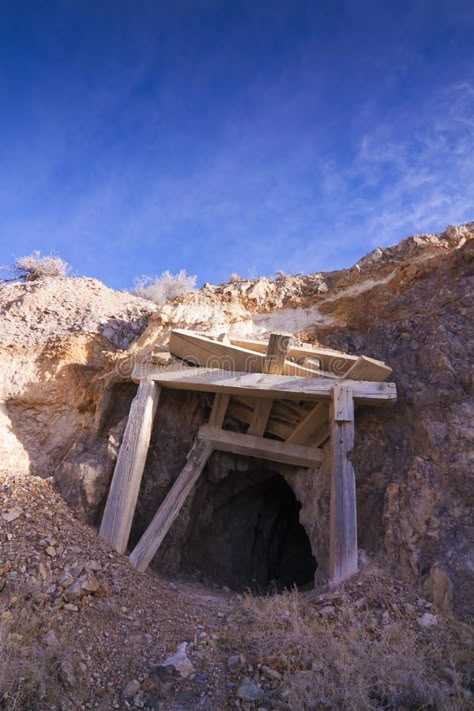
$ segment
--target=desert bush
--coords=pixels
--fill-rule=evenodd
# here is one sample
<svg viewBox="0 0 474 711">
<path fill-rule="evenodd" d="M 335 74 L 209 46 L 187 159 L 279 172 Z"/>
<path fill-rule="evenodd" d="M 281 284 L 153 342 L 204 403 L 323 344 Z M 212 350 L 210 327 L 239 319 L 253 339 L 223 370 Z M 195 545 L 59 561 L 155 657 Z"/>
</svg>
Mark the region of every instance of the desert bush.
<svg viewBox="0 0 474 711">
<path fill-rule="evenodd" d="M 284 675 L 284 684 L 289 693 L 288 701 L 291 709 L 296 711 L 315 711 L 319 709 L 340 709 L 346 711 L 379 711 L 383 709 L 427 709 L 443 711 L 459 711 L 468 707 L 463 688 L 463 676 L 458 669 L 463 660 L 453 658 L 446 650 L 455 650 L 455 655 L 470 645 L 464 640 L 451 640 L 448 646 L 441 630 L 422 630 L 404 619 L 396 619 L 386 626 L 374 624 L 372 613 L 356 611 L 350 606 L 338 607 L 336 620 L 320 614 L 321 607 L 295 591 L 267 597 L 243 596 L 243 617 L 241 629 L 246 631 L 240 642 L 242 652 L 271 666 Z"/>
<path fill-rule="evenodd" d="M 183 268 L 178 274 L 174 275 L 169 271 L 164 271 L 161 275 L 156 277 L 144 276 L 135 279 L 133 293 L 140 297 L 151 301 L 158 305 L 162 304 L 177 297 L 195 291 L 197 276 L 188 275 Z"/>
<path fill-rule="evenodd" d="M 229 282 L 231 283 L 235 283 L 241 281 L 241 277 L 236 273 L 231 273 L 229 277 Z"/>
<path fill-rule="evenodd" d="M 39 250 L 35 250 L 31 255 L 17 258 L 13 267 L 13 271 L 17 272 L 18 277 L 28 280 L 37 279 L 44 276 L 67 276 L 71 268 L 65 260 L 56 255 L 48 255 L 42 256 Z"/>
<path fill-rule="evenodd" d="M 64 692 L 62 688 L 66 655 L 64 649 L 51 626 L 51 614 L 44 609 L 44 603 L 34 594 L 24 593 L 13 597 L 14 602 L 9 610 L 3 612 L 0 621 L 0 709 L 5 711 L 50 708 L 52 703 L 60 698 Z"/>
</svg>

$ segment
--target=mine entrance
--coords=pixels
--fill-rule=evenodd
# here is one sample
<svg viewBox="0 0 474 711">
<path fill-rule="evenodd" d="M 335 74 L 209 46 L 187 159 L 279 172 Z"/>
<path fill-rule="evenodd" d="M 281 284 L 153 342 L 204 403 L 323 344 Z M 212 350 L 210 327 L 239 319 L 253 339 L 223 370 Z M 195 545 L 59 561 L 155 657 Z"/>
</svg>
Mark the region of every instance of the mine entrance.
<svg viewBox="0 0 474 711">
<path fill-rule="evenodd" d="M 317 564 L 313 556 L 309 540 L 299 520 L 300 505 L 290 487 L 281 474 L 262 469 L 233 472 L 219 482 L 203 486 L 193 507 L 195 513 L 185 553 L 185 568 L 198 570 L 203 577 L 238 590 L 249 589 L 256 593 L 276 592 L 296 586 L 300 588 L 313 585 Z"/>
</svg>

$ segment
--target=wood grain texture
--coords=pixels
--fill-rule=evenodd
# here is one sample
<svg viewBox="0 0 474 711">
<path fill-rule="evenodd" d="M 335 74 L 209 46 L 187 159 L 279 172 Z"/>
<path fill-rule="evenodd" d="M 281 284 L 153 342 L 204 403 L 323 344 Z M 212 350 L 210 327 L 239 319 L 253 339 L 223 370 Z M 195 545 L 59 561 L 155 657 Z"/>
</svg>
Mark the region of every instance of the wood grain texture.
<svg viewBox="0 0 474 711">
<path fill-rule="evenodd" d="M 228 395 L 217 393 L 214 398 L 209 420 L 209 424 L 215 427 L 222 427 L 224 422 L 230 399 L 230 396 Z"/>
<path fill-rule="evenodd" d="M 271 333 L 265 357 L 262 363 L 262 372 L 277 375 L 282 375 L 284 368 L 290 340 L 290 336 L 285 334 Z M 248 434 L 260 436 L 265 433 L 273 404 L 273 401 L 269 399 L 258 399 L 255 404 L 254 415 L 252 421 L 248 430 Z"/>
<path fill-rule="evenodd" d="M 100 536 L 120 553 L 125 553 L 128 541 L 151 436 L 153 421 L 160 394 L 160 388 L 153 380 L 144 380 L 140 382 L 136 396 L 132 402 L 126 427 L 117 460 L 100 528 Z"/>
<path fill-rule="evenodd" d="M 353 412 L 351 417 L 346 403 L 343 419 L 336 419 L 337 404 L 346 400 L 346 396 L 339 391 L 341 387 L 338 383 L 334 387 L 333 400 L 331 404 L 331 455 L 332 461 L 331 484 L 330 517 L 330 584 L 336 584 L 350 577 L 358 571 L 357 548 L 357 520 L 355 474 L 349 456 L 354 444 L 354 421 Z"/>
<path fill-rule="evenodd" d="M 211 368 L 217 368 L 230 371 L 250 372 L 265 372 L 267 359 L 266 352 L 266 344 L 263 353 L 213 339 L 191 331 L 182 329 L 173 329 L 170 336 L 169 347 L 170 352 L 177 357 L 193 365 Z M 283 361 L 283 374 L 288 375 L 298 375 L 306 377 L 320 377 L 318 372 L 290 361 Z M 285 339 L 289 340 L 289 336 L 285 334 L 271 334 L 278 337 L 279 345 Z M 276 361 L 279 357 L 276 353 L 272 360 Z"/>
<path fill-rule="evenodd" d="M 360 356 L 354 364 L 345 372 L 344 377 L 346 379 L 372 381 L 379 382 L 384 381 L 389 377 L 392 372 L 392 369 L 382 362 L 365 356 Z"/>
<path fill-rule="evenodd" d="M 232 417 L 246 424 L 250 424 L 252 422 L 254 414 L 254 410 L 249 406 L 242 402 L 240 398 L 232 398 L 229 405 L 228 412 L 229 417 Z M 284 440 L 291 434 L 293 427 L 292 425 L 278 419 L 270 418 L 267 424 L 266 432 L 278 437 L 282 440 Z"/>
<path fill-rule="evenodd" d="M 322 460 L 322 453 L 320 449 L 287 443 L 246 434 L 232 432 L 221 430 L 205 425 L 199 429 L 198 438 L 210 443 L 215 450 L 223 451 L 246 456 L 294 465 L 300 467 L 316 468 Z"/>
<path fill-rule="evenodd" d="M 155 380 L 164 387 L 209 392 L 220 392 L 231 395 L 304 400 L 330 399 L 335 380 L 324 378 L 310 378 L 295 376 L 281 376 L 255 373 L 229 372 L 217 369 L 197 368 L 187 368 L 168 370 L 148 365 L 134 367 L 133 378 L 139 381 L 144 376 Z M 358 402 L 375 406 L 382 406 L 394 403 L 396 399 L 396 387 L 394 383 L 351 381 L 353 389 L 353 396 Z"/>
<path fill-rule="evenodd" d="M 302 445 L 315 444 L 315 439 L 316 435 L 325 424 L 328 431 L 329 411 L 328 404 L 324 402 L 318 402 L 313 408 L 300 422 L 293 431 L 286 441 L 289 443 L 302 444 Z"/>
<path fill-rule="evenodd" d="M 207 442 L 201 441 L 195 443 L 188 456 L 186 464 L 137 545 L 129 557 L 132 565 L 141 572 L 145 571 L 161 544 L 164 538 L 178 515 L 188 496 L 205 466 L 213 450 L 212 445 Z"/>
</svg>

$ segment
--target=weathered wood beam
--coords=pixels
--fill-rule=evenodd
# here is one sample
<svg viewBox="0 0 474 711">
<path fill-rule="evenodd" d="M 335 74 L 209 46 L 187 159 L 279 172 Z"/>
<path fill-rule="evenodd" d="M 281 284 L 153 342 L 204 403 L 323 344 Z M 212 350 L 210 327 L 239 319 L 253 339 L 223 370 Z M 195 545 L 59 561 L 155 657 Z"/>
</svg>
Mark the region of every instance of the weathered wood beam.
<svg viewBox="0 0 474 711">
<path fill-rule="evenodd" d="M 392 372 L 392 369 L 383 363 L 374 359 L 364 356 L 360 356 L 354 364 L 344 373 L 344 379 L 350 379 L 358 381 L 362 380 L 379 382 L 384 381 L 389 377 Z"/>
<path fill-rule="evenodd" d="M 251 395 L 270 398 L 279 398 L 301 400 L 330 399 L 334 380 L 323 378 L 310 378 L 295 376 L 288 377 L 254 373 L 229 372 L 217 369 L 191 368 L 168 370 L 156 367 L 150 363 L 134 368 L 133 378 L 139 380 L 143 377 L 153 379 L 164 387 L 209 392 L 217 392 L 233 395 Z M 378 383 L 362 381 L 347 381 L 352 383 L 353 395 L 358 402 L 375 406 L 394 403 L 396 399 L 396 387 L 394 383 Z"/>
<path fill-rule="evenodd" d="M 296 427 L 286 441 L 292 443 L 305 445 L 314 444 L 314 439 L 317 432 L 329 421 L 329 410 L 327 402 L 319 402 L 314 407 L 301 421 Z"/>
<path fill-rule="evenodd" d="M 169 344 L 169 349 L 172 354 L 193 365 L 211 368 L 218 368 L 229 371 L 250 372 L 264 372 L 266 345 L 263 353 L 258 352 L 213 339 L 191 331 L 180 329 L 176 329 L 171 332 Z M 284 375 L 298 375 L 308 377 L 319 377 L 319 373 L 311 369 L 289 361 L 284 361 L 283 371 Z"/>
<path fill-rule="evenodd" d="M 129 556 L 132 565 L 141 572 L 145 571 L 157 551 L 205 466 L 213 450 L 212 446 L 209 442 L 201 441 L 195 443 L 188 456 L 186 464 L 137 545 Z"/>
<path fill-rule="evenodd" d="M 393 370 L 383 362 L 366 356 L 354 356 L 330 349 L 305 345 L 303 346 L 290 346 L 288 352 L 288 357 L 296 360 L 298 364 L 304 366 L 306 359 L 317 359 L 321 365 L 322 375 L 326 377 L 331 373 L 347 379 L 382 381 L 387 379 Z M 266 346 L 264 342 L 251 339 L 235 338 L 230 338 L 230 344 L 261 353 L 265 352 Z"/>
<path fill-rule="evenodd" d="M 333 396 L 331 406 L 331 451 L 332 465 L 330 511 L 330 584 L 336 584 L 348 578 L 358 571 L 357 548 L 357 521 L 355 475 L 353 467 L 349 457 L 354 445 L 354 404 L 350 384 L 336 384 L 333 389 Z"/>
<path fill-rule="evenodd" d="M 119 552 L 123 554 L 126 550 L 151 436 L 153 421 L 160 393 L 160 387 L 152 380 L 141 380 L 136 396 L 132 402 L 127 423 L 115 468 L 100 528 L 100 536 Z"/>
<path fill-rule="evenodd" d="M 291 337 L 285 334 L 272 333 L 270 337 L 265 357 L 262 363 L 262 372 L 275 375 L 281 375 L 284 369 L 290 338 Z M 257 399 L 255 406 L 253 419 L 248 430 L 248 434 L 260 436 L 265 433 L 273 404 L 273 400 L 269 399 Z"/>
<path fill-rule="evenodd" d="M 246 424 L 250 424 L 253 419 L 253 409 L 242 402 L 241 403 L 241 398 L 232 398 L 228 410 L 228 415 Z M 271 417 L 268 421 L 266 431 L 270 434 L 274 435 L 284 440 L 292 433 L 293 426 L 287 423 Z"/>
<path fill-rule="evenodd" d="M 268 374 L 279 375 L 283 373 L 287 354 L 291 337 L 287 334 L 272 333 L 270 336 L 265 356 L 262 365 L 262 372 Z"/>
<path fill-rule="evenodd" d="M 251 423 L 248 429 L 248 434 L 259 436 L 262 436 L 266 431 L 273 403 L 273 399 L 263 398 L 257 398 L 256 401 Z"/>
<path fill-rule="evenodd" d="M 198 438 L 211 444 L 214 449 L 227 452 L 294 465 L 301 467 L 315 468 L 322 461 L 322 451 L 314 447 L 307 447 L 245 434 L 230 432 L 204 425 L 199 429 Z"/>
<path fill-rule="evenodd" d="M 225 417 L 230 399 L 229 395 L 218 393 L 215 394 L 213 403 L 211 411 L 209 420 L 209 424 L 215 427 L 222 427 L 225 419 Z"/>
<path fill-rule="evenodd" d="M 288 351 L 288 357 L 302 362 L 306 359 L 314 359 L 319 360 L 322 369 L 330 369 L 336 358 L 338 362 L 337 372 L 340 374 L 358 360 L 358 356 L 350 355 L 331 349 L 307 345 L 300 346 L 291 346 Z M 238 338 L 230 337 L 230 344 L 258 352 L 265 353 L 267 343 L 253 339 Z"/>
</svg>

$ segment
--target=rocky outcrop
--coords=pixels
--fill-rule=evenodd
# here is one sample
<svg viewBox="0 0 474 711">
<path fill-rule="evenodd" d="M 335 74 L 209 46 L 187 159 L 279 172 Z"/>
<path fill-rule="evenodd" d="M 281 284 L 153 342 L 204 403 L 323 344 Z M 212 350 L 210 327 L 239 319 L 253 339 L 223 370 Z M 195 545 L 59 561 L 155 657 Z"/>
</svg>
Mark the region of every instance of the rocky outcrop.
<svg viewBox="0 0 474 711">
<path fill-rule="evenodd" d="M 473 402 L 472 355 L 474 351 L 473 302 L 474 222 L 439 234 L 412 237 L 391 248 L 375 250 L 352 268 L 331 273 L 234 282 L 216 286 L 206 285 L 198 292 L 178 299 L 159 310 L 147 301 L 109 290 L 93 280 L 46 280 L 37 284 L 0 287 L 0 299 L 4 313 L 0 371 L 2 390 L 0 450 L 8 466 L 29 467 L 43 475 L 54 475 L 64 497 L 89 522 L 99 517 L 135 386 L 126 380 L 132 363 L 159 347 L 165 348 L 171 327 L 192 328 L 218 335 L 224 333 L 262 337 L 273 330 L 292 331 L 301 342 L 315 342 L 385 360 L 392 368 L 399 395 L 396 407 L 386 410 L 358 409 L 353 460 L 356 468 L 360 545 L 370 553 L 382 553 L 404 578 L 417 584 L 442 607 L 467 612 L 474 563 L 468 542 L 472 539 Z M 134 540 L 139 536 L 182 467 L 195 432 L 207 414 L 204 398 L 182 393 L 162 393 L 133 532 Z M 308 535 L 318 567 L 317 574 L 324 577 L 328 514 L 328 454 L 319 474 L 281 472 L 300 503 L 299 518 Z M 173 573 L 192 558 L 189 541 L 207 493 L 218 479 L 236 467 L 246 471 L 245 462 L 212 464 L 173 527 L 154 564 Z"/>
</svg>

